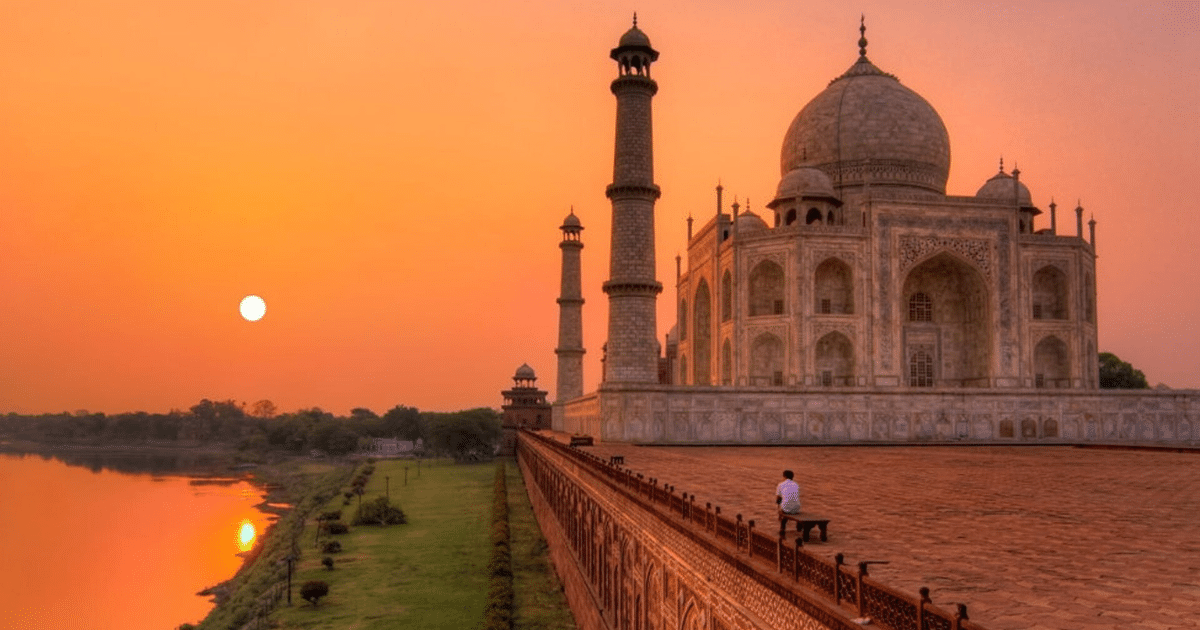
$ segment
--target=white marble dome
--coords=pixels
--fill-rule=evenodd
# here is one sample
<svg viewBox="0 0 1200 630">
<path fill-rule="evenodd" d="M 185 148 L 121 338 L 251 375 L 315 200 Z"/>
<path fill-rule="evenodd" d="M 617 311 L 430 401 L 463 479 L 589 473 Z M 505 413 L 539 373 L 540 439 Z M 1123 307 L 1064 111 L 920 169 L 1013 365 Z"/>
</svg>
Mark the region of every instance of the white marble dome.
<svg viewBox="0 0 1200 630">
<path fill-rule="evenodd" d="M 794 119 L 784 138 L 781 159 L 781 175 L 802 167 L 814 167 L 826 173 L 836 188 L 866 184 L 919 189 L 944 194 L 950 166 L 950 149 L 948 133 L 938 113 L 924 98 L 872 64 L 864 53 L 854 65 L 806 105 Z"/>
</svg>

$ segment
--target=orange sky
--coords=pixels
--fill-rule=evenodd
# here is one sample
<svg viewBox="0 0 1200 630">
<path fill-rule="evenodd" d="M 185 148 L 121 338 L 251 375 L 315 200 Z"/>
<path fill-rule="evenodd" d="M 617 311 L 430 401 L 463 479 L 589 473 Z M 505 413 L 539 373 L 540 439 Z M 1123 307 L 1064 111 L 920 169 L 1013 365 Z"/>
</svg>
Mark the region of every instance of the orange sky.
<svg viewBox="0 0 1200 630">
<path fill-rule="evenodd" d="M 341 414 L 359 405 L 381 412 L 399 403 L 435 410 L 498 404 L 516 366 L 528 361 L 553 392 L 559 272 L 558 226 L 572 204 L 583 222 L 587 389 L 596 385 L 608 306 L 600 289 L 607 267 L 614 100 L 607 87 L 616 70 L 608 56 L 634 11 L 659 52 L 655 122 L 658 237 L 660 338 L 673 322 L 674 255 L 683 249 L 687 213 L 708 219 L 716 181 L 758 210 L 776 189 L 782 135 L 799 109 L 856 59 L 859 11 L 867 14 L 870 58 L 932 103 L 947 124 L 953 149 L 949 193 L 970 195 L 995 171 L 998 157 L 1017 164 L 1039 207 L 1058 200 L 1060 233 L 1073 233 L 1076 199 L 1097 219 L 1100 345 L 1143 369 L 1151 383 L 1200 388 L 1200 292 L 1190 251 L 1200 226 L 1193 189 L 1200 135 L 1200 9 L 1197 3 L 1023 2 L 1004 8 L 953 3 L 899 7 L 895 3 L 648 1 L 622 8 L 609 2 L 443 3 L 313 0 L 8 0 L 0 5 L 0 412 L 118 411 L 184 409 L 203 398 L 272 399 L 283 411 L 316 405 Z M 267 299 L 267 317 L 251 325 L 237 316 L 238 301 L 252 292 Z"/>
</svg>

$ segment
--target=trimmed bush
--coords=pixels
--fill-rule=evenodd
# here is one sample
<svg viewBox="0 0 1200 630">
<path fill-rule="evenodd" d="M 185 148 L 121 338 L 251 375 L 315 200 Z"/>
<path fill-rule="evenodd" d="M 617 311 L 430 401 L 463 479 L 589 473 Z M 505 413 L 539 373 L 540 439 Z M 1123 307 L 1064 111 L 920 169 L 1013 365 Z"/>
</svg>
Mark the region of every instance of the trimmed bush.
<svg viewBox="0 0 1200 630">
<path fill-rule="evenodd" d="M 407 522 L 406 517 L 400 508 L 389 503 L 387 497 L 379 497 L 364 504 L 353 523 L 357 525 L 382 525 L 403 524 Z"/>
<path fill-rule="evenodd" d="M 341 519 L 342 513 L 341 509 L 336 511 L 331 511 L 323 512 L 318 518 L 319 521 L 336 521 Z"/>
<path fill-rule="evenodd" d="M 342 551 L 342 544 L 338 541 L 329 541 L 323 544 L 322 551 L 325 553 L 338 553 Z"/>
<path fill-rule="evenodd" d="M 302 598 L 310 602 L 315 606 L 319 604 L 319 599 L 327 595 L 329 591 L 329 584 L 323 581 L 309 581 L 304 583 L 300 590 L 300 594 Z"/>
<path fill-rule="evenodd" d="M 326 567 L 327 570 L 334 570 L 334 562 L 333 558 L 329 556 L 325 556 L 322 560 L 322 565 Z"/>
<path fill-rule="evenodd" d="M 512 630 L 513 604 L 514 600 L 512 562 L 510 546 L 510 534 L 508 522 L 508 508 L 504 461 L 497 462 L 494 486 L 494 496 L 492 514 L 491 537 L 493 544 L 492 552 L 488 563 L 489 585 L 487 602 L 485 606 L 484 621 L 484 630 Z"/>
<path fill-rule="evenodd" d="M 328 521 L 324 523 L 323 527 L 327 533 L 335 535 L 345 534 L 349 532 L 348 527 L 345 523 L 338 521 Z"/>
</svg>

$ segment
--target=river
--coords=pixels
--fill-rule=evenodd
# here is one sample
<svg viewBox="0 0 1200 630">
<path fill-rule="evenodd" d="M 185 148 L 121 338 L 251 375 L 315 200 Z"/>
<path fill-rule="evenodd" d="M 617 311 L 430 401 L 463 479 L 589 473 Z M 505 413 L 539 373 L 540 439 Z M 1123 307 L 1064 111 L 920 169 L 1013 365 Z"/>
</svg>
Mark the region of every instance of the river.
<svg viewBox="0 0 1200 630">
<path fill-rule="evenodd" d="M 213 607 L 211 600 L 196 593 L 234 575 L 241 564 L 241 554 L 254 545 L 253 534 L 264 530 L 274 517 L 253 507 L 264 500 L 264 493 L 244 480 L 195 478 L 180 474 L 177 457 L 100 454 L 67 457 L 77 466 L 47 456 L 0 454 L 0 627 L 45 630 L 169 630 L 183 623 L 198 623 Z"/>
</svg>

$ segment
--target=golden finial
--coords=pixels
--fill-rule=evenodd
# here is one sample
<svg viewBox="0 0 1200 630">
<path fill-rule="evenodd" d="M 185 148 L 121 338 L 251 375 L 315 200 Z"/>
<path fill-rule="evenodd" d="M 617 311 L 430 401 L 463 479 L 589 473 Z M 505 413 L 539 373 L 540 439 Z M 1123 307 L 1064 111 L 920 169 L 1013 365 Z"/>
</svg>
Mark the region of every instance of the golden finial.
<svg viewBox="0 0 1200 630">
<path fill-rule="evenodd" d="M 865 57 L 866 55 L 866 47 L 868 42 L 865 36 L 865 14 L 860 15 L 860 39 L 858 43 L 860 51 L 860 56 Z"/>
</svg>

